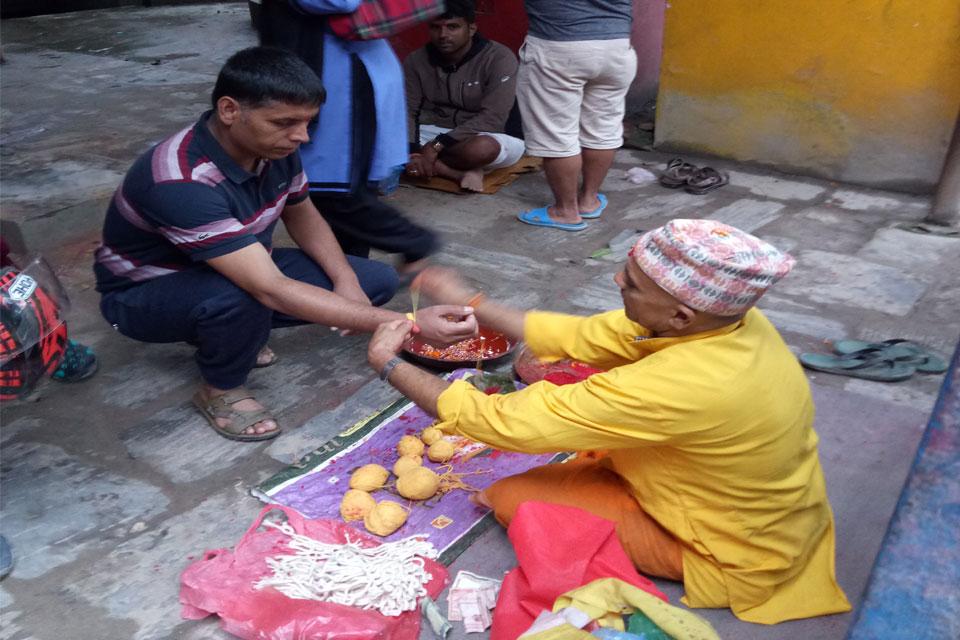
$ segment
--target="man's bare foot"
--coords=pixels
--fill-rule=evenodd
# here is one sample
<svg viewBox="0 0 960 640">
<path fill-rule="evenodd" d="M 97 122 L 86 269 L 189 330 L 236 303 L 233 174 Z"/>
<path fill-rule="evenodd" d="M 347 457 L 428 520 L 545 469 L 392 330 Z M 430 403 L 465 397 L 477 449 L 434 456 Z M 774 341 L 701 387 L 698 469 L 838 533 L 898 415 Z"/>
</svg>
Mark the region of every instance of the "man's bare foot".
<svg viewBox="0 0 960 640">
<path fill-rule="evenodd" d="M 461 188 L 465 190 L 478 193 L 483 191 L 484 187 L 483 180 L 483 171 L 479 169 L 472 170 L 463 172 L 459 182 Z"/>
<path fill-rule="evenodd" d="M 582 221 L 577 211 L 562 211 L 552 205 L 547 208 L 547 213 L 551 219 L 557 222 L 572 224 L 578 223 Z"/>
<path fill-rule="evenodd" d="M 279 427 L 275 420 L 268 414 L 263 406 L 258 402 L 242 387 L 230 390 L 221 390 L 202 383 L 194 399 L 208 421 L 215 422 L 221 431 L 221 435 L 247 436 L 261 436 L 279 433 Z M 234 426 L 259 414 L 262 419 L 241 430 Z M 231 396 L 239 399 L 230 401 Z"/>
<path fill-rule="evenodd" d="M 578 198 L 579 211 L 582 212 L 587 213 L 595 211 L 602 204 L 596 194 L 589 196 L 585 196 L 581 194 Z"/>
<path fill-rule="evenodd" d="M 276 362 L 278 358 L 273 350 L 269 346 L 265 345 L 258 353 L 256 358 L 255 367 L 260 368 L 271 366 Z"/>
</svg>

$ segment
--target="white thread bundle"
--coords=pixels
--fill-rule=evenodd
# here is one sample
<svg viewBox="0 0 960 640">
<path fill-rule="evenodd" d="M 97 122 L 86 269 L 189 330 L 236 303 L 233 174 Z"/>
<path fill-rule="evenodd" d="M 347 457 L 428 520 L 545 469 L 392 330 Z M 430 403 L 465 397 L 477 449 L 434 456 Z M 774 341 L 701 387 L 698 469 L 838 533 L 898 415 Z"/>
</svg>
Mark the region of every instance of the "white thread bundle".
<svg viewBox="0 0 960 640">
<path fill-rule="evenodd" d="M 422 557 L 437 558 L 437 550 L 421 537 L 414 537 L 373 547 L 365 548 L 348 538 L 345 544 L 327 544 L 296 533 L 288 523 L 280 524 L 265 522 L 264 525 L 274 527 L 291 538 L 288 546 L 295 551 L 295 555 L 277 556 L 266 560 L 273 572 L 256 583 L 257 590 L 271 585 L 289 598 L 324 601 L 367 609 L 374 609 L 387 616 L 397 616 L 403 612 L 416 609 L 419 597 L 427 594 L 425 586 L 433 577 L 426 571 Z"/>
</svg>

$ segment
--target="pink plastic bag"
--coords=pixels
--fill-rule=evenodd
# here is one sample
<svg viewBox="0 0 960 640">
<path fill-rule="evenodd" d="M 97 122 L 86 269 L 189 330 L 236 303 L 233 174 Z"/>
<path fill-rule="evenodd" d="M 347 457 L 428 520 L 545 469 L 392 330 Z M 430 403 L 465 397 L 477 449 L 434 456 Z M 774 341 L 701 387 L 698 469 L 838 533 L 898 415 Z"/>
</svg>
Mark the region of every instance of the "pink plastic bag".
<svg viewBox="0 0 960 640">
<path fill-rule="evenodd" d="M 420 627 L 419 611 L 410 611 L 395 617 L 385 616 L 376 611 L 317 601 L 292 599 L 273 589 L 255 590 L 252 585 L 271 571 L 264 560 L 268 557 L 292 553 L 287 544 L 288 537 L 275 529 L 258 530 L 266 514 L 275 509 L 283 510 L 289 523 L 297 533 L 328 543 L 344 543 L 348 537 L 367 546 L 378 546 L 381 542 L 339 521 L 306 519 L 293 509 L 272 504 L 264 508 L 233 550 L 221 549 L 206 552 L 203 558 L 187 567 L 181 575 L 180 601 L 182 605 L 182 617 L 186 619 L 202 619 L 212 614 L 219 615 L 221 629 L 246 640 L 417 640 Z M 448 573 L 443 566 L 432 560 L 424 559 L 427 570 L 433 578 L 425 587 L 433 599 L 447 585 Z"/>
<path fill-rule="evenodd" d="M 508 535 L 514 547 L 519 566 L 508 573 L 503 582 L 495 610 L 490 640 L 513 640 L 529 628 L 539 613 L 551 610 L 557 597 L 573 589 L 604 577 L 618 578 L 666 601 L 666 596 L 648 579 L 637 572 L 616 536 L 614 523 L 578 508 L 534 501 L 521 503 L 508 529 Z"/>
</svg>

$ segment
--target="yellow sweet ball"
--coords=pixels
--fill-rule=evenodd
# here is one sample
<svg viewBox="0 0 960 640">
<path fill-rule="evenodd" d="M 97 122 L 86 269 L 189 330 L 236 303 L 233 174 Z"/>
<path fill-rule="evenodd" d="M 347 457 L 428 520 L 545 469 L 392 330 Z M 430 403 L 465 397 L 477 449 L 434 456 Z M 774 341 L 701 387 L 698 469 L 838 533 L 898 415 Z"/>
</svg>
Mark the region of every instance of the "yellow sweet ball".
<svg viewBox="0 0 960 640">
<path fill-rule="evenodd" d="M 355 489 L 350 489 L 344 495 L 340 505 L 340 514 L 344 521 L 348 521 L 362 520 L 376 505 L 375 499 L 367 492 Z"/>
<path fill-rule="evenodd" d="M 399 441 L 397 445 L 397 451 L 400 456 L 419 456 L 423 454 L 425 447 L 423 442 L 418 437 L 411 435 L 404 435 Z"/>
<path fill-rule="evenodd" d="M 364 518 L 364 526 L 369 532 L 379 536 L 387 536 L 391 534 L 401 527 L 407 519 L 408 513 L 401 505 L 395 502 L 385 500 L 378 503 L 368 512 Z"/>
<path fill-rule="evenodd" d="M 372 491 L 383 487 L 389 475 L 388 470 L 377 464 L 367 464 L 355 470 L 350 478 L 349 485 L 351 489 L 356 489 L 362 491 Z"/>
<path fill-rule="evenodd" d="M 399 476 L 396 482 L 396 488 L 399 494 L 406 498 L 416 500 L 424 500 L 433 496 L 438 490 L 440 483 L 440 478 L 433 470 L 420 466 L 410 470 Z"/>
<path fill-rule="evenodd" d="M 441 430 L 435 427 L 429 427 L 424 429 L 420 437 L 423 442 L 428 446 L 432 445 L 443 437 L 443 434 Z"/>
<path fill-rule="evenodd" d="M 427 453 L 428 458 L 434 462 L 447 462 L 452 458 L 455 452 L 455 446 L 449 441 L 441 439 L 435 442 L 428 448 Z"/>
<path fill-rule="evenodd" d="M 422 465 L 422 456 L 401 456 L 395 463 L 392 468 L 394 475 L 399 476 L 408 471 Z"/>
</svg>

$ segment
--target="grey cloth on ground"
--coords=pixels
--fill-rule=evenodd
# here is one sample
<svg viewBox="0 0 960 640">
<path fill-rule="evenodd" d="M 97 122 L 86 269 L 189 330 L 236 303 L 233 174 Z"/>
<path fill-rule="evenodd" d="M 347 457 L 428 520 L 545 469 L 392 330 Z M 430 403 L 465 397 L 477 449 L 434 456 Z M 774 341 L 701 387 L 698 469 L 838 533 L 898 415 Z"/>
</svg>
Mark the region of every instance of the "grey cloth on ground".
<svg viewBox="0 0 960 640">
<path fill-rule="evenodd" d="M 560 41 L 605 40 L 630 37 L 632 24 L 632 0 L 525 0 L 525 6 L 529 21 L 529 34 L 542 39 Z"/>
</svg>

